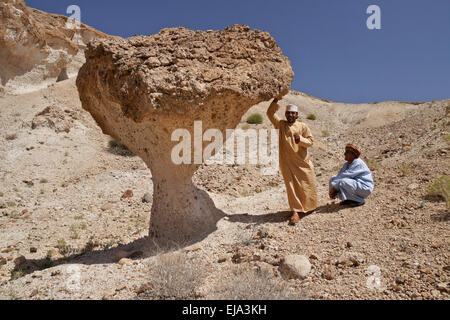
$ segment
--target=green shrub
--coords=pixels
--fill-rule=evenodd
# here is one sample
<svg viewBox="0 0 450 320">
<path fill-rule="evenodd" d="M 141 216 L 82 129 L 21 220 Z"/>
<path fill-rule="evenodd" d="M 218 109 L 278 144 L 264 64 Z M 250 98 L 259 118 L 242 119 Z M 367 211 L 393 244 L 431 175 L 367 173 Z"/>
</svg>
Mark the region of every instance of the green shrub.
<svg viewBox="0 0 450 320">
<path fill-rule="evenodd" d="M 405 176 L 409 175 L 413 173 L 414 173 L 414 168 L 411 164 L 407 163 L 404 163 L 399 169 L 402 175 Z"/>
<path fill-rule="evenodd" d="M 364 161 L 367 165 L 371 171 L 373 171 L 377 169 L 380 166 L 381 162 L 380 160 L 374 159 L 365 158 Z"/>
<path fill-rule="evenodd" d="M 308 120 L 316 120 L 317 119 L 315 115 L 313 114 L 309 114 L 307 117 Z"/>
<path fill-rule="evenodd" d="M 428 196 L 437 200 L 442 200 L 446 201 L 447 207 L 450 207 L 450 176 L 446 175 L 444 175 L 440 177 L 433 180 L 427 187 L 426 191 Z"/>
<path fill-rule="evenodd" d="M 261 114 L 257 113 L 250 115 L 247 119 L 247 123 L 250 124 L 259 124 L 263 123 L 263 116 Z"/>
<path fill-rule="evenodd" d="M 323 130 L 322 132 L 322 136 L 325 137 L 329 137 L 330 136 L 330 132 L 326 130 Z"/>
<path fill-rule="evenodd" d="M 66 239 L 58 239 L 56 247 L 62 255 L 68 254 L 70 252 L 70 248 L 67 244 L 65 240 Z"/>
<path fill-rule="evenodd" d="M 449 145 L 450 143 L 450 134 L 447 134 L 443 136 L 444 141 L 446 141 Z"/>
<path fill-rule="evenodd" d="M 12 271 L 11 274 L 11 280 L 13 281 L 18 279 L 24 276 L 25 274 L 25 272 L 23 270 L 19 269 L 20 270 Z"/>
</svg>

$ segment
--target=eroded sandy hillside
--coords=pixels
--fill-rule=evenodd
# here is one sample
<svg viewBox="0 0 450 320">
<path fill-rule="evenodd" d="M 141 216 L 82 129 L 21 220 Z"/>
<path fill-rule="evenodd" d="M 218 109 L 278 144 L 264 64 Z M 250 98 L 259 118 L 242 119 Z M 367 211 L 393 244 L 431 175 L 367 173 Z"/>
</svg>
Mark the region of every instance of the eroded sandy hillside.
<svg viewBox="0 0 450 320">
<path fill-rule="evenodd" d="M 280 175 L 262 176 L 259 168 L 252 165 L 205 165 L 194 176 L 195 183 L 207 192 L 224 215 L 212 233 L 189 244 L 146 245 L 153 189 L 151 172 L 142 161 L 103 135 L 88 113 L 82 110 L 74 80 L 67 80 L 37 92 L 0 98 L 0 299 L 38 299 L 233 298 L 392 299 L 448 299 L 449 261 L 449 212 L 445 202 L 427 197 L 427 188 L 434 179 L 449 174 L 449 100 L 419 104 L 391 102 L 357 105 L 335 103 L 292 91 L 280 104 L 294 103 L 300 106 L 302 119 L 310 126 L 316 141 L 311 151 L 317 171 L 320 207 L 294 227 L 287 225 L 289 214 L 283 183 Z M 348 141 L 360 145 L 365 158 L 373 170 L 376 188 L 364 207 L 343 208 L 327 199 L 327 181 L 343 164 L 343 147 Z M 308 258 L 313 268 L 305 280 L 285 280 L 280 270 L 283 258 L 290 254 L 302 254 Z M 271 128 L 265 114 L 268 102 L 252 107 L 239 126 L 244 129 Z M 246 117 L 256 112 L 265 116 L 261 125 L 246 125 Z M 367 285 L 374 273 L 372 265 L 380 269 L 379 286 L 373 288 Z M 165 283 L 168 271 L 185 276 Z M 310 114 L 317 116 L 315 121 L 305 119 Z M 167 253 L 164 247 L 171 247 L 175 252 Z"/>
</svg>

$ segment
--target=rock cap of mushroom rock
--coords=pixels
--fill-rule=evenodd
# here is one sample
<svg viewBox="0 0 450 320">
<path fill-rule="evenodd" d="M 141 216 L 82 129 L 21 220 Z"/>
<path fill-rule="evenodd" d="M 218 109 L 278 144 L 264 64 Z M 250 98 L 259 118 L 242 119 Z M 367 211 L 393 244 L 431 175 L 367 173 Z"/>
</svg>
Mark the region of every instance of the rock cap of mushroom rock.
<svg viewBox="0 0 450 320">
<path fill-rule="evenodd" d="M 268 100 L 289 89 L 294 75 L 290 63 L 269 33 L 251 29 L 247 26 L 235 25 L 220 31 L 193 31 L 182 27 L 165 29 L 152 36 L 137 36 L 127 39 L 100 39 L 90 43 L 86 52 L 87 63 L 84 68 L 95 74 L 103 84 L 98 85 L 114 99 L 123 104 L 124 114 L 136 121 L 141 121 L 150 114 L 170 110 L 181 114 L 200 107 L 213 95 L 233 94 L 259 102 Z M 78 79 L 82 80 L 86 77 L 81 75 Z"/>
</svg>

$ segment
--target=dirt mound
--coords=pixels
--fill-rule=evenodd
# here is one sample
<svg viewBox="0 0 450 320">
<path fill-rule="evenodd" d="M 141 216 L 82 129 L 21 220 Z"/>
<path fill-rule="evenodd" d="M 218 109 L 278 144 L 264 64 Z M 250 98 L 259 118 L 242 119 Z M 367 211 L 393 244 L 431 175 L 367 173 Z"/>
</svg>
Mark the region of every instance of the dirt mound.
<svg viewBox="0 0 450 320">
<path fill-rule="evenodd" d="M 57 106 L 49 106 L 35 116 L 32 121 L 31 125 L 32 129 L 47 128 L 53 129 L 57 133 L 65 132 L 68 133 L 75 125 L 75 121 L 77 118 L 75 112 L 67 109 L 63 110 Z"/>
</svg>

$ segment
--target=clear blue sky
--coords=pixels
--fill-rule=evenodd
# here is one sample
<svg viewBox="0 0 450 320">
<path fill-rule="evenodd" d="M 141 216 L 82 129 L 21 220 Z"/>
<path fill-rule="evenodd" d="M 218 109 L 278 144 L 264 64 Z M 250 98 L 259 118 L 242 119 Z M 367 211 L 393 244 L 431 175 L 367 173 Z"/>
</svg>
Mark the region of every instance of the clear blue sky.
<svg viewBox="0 0 450 320">
<path fill-rule="evenodd" d="M 291 88 L 319 97 L 341 102 L 359 103 L 390 100 L 413 101 L 441 100 L 450 98 L 450 0 L 282 0 L 276 1 L 250 0 L 41 0 L 25 0 L 29 6 L 49 12 L 67 15 L 66 8 L 73 3 L 81 8 L 81 21 L 109 34 L 127 37 L 137 34 L 147 35 L 157 33 L 163 28 L 181 26 L 196 30 L 221 29 L 234 24 L 246 24 L 252 28 L 268 31 L 291 61 L 296 76 Z M 377 4 L 381 9 L 381 30 L 369 30 L 366 25 L 368 5 Z"/>
</svg>

